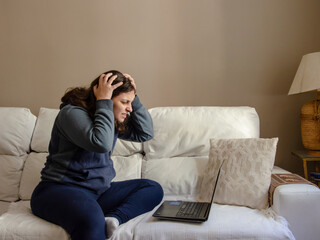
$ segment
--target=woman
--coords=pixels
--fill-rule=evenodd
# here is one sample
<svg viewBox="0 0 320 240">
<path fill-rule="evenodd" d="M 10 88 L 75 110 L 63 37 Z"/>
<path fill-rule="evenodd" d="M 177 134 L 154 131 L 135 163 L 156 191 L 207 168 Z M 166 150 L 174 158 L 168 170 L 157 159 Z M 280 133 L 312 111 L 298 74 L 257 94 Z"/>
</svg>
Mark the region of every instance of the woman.
<svg viewBox="0 0 320 240">
<path fill-rule="evenodd" d="M 84 239 L 89 240 L 100 240 L 111 237 L 112 233 L 119 225 L 139 215 L 151 210 L 162 201 L 163 191 L 159 184 L 150 180 L 140 179 L 117 182 L 111 182 L 115 175 L 112 161 L 110 157 L 118 137 L 126 140 L 142 142 L 149 140 L 153 137 L 153 126 L 151 117 L 136 95 L 136 86 L 134 80 L 130 75 L 121 73 L 117 71 L 110 71 L 103 74 L 92 82 L 90 88 L 75 88 L 68 91 L 62 98 L 62 103 L 53 127 L 49 148 L 49 153 L 45 166 L 41 172 L 41 181 L 34 191 L 31 200 L 31 208 L 34 214 L 46 220 L 61 226 L 70 234 L 72 240 Z"/>
</svg>

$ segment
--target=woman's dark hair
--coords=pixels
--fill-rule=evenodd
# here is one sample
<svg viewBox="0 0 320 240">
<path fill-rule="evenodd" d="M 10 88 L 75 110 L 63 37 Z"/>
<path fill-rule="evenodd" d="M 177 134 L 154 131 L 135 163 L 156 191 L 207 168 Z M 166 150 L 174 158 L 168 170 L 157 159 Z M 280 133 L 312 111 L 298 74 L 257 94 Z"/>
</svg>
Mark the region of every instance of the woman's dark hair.
<svg viewBox="0 0 320 240">
<path fill-rule="evenodd" d="M 96 109 L 96 98 L 93 91 L 94 86 L 99 84 L 100 75 L 95 79 L 93 80 L 89 87 L 81 87 L 69 88 L 61 99 L 62 103 L 81 107 L 87 110 L 92 119 Z M 117 75 L 117 78 L 113 81 L 112 85 L 116 84 L 123 81 L 123 84 L 115 89 L 112 94 L 112 98 L 117 96 L 121 93 L 135 91 L 135 89 L 131 83 L 129 79 L 127 79 L 121 72 L 114 70 L 109 71 L 104 73 L 105 74 L 112 73 L 113 75 Z M 122 130 L 121 124 L 116 123 L 117 130 Z"/>
</svg>

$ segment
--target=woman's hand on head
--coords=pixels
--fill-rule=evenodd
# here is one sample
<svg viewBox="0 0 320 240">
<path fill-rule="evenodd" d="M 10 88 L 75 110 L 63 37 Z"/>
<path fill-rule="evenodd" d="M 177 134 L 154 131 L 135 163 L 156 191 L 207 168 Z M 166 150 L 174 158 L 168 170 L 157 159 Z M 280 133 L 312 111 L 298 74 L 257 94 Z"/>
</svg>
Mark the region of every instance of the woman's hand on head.
<svg viewBox="0 0 320 240">
<path fill-rule="evenodd" d="M 136 92 L 136 85 L 134 79 L 128 74 L 124 73 L 123 75 L 128 79 L 130 80 L 132 86 L 134 87 L 134 88 Z"/>
<path fill-rule="evenodd" d="M 123 84 L 123 82 L 120 82 L 114 85 L 112 85 L 113 81 L 117 78 L 117 75 L 112 75 L 112 73 L 107 73 L 109 74 L 102 74 L 99 79 L 99 84 L 94 86 L 93 88 L 94 94 L 97 100 L 107 99 L 111 99 L 114 89 L 115 89 Z"/>
</svg>

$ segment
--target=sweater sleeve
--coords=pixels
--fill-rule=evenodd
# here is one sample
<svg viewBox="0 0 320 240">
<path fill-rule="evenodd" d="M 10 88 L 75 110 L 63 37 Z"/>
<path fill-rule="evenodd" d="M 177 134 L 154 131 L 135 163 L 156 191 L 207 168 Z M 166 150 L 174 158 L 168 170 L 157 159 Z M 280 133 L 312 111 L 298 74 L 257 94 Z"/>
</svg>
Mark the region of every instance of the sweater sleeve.
<svg viewBox="0 0 320 240">
<path fill-rule="evenodd" d="M 137 95 L 132 103 L 132 108 L 133 110 L 130 114 L 130 118 L 128 123 L 128 127 L 127 131 L 123 133 L 119 133 L 119 138 L 125 140 L 133 141 L 138 142 L 144 142 L 152 139 L 154 134 L 153 131 L 153 122 L 151 117 L 149 113 L 143 104 L 141 104 L 140 100 Z"/>
<path fill-rule="evenodd" d="M 111 100 L 100 100 L 96 102 L 96 109 L 93 121 L 86 110 L 80 107 L 69 105 L 62 108 L 57 119 L 57 126 L 59 130 L 68 140 L 72 142 L 76 145 L 80 147 L 89 151 L 95 152 L 102 153 L 108 152 L 112 150 L 113 141 L 114 137 L 114 126 L 113 103 Z"/>
</svg>

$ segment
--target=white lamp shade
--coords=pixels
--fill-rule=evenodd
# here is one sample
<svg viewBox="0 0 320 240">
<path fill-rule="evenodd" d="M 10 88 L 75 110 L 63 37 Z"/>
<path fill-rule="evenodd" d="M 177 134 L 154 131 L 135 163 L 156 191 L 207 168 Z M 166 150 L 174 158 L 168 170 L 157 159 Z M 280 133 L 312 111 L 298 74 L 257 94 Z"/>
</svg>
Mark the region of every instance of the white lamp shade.
<svg viewBox="0 0 320 240">
<path fill-rule="evenodd" d="M 290 89 L 288 95 L 305 92 L 311 91 L 315 90 L 320 89 L 320 52 L 315 52 L 317 53 L 313 53 L 305 55 L 304 55 L 302 59 L 296 74 Z"/>
</svg>

